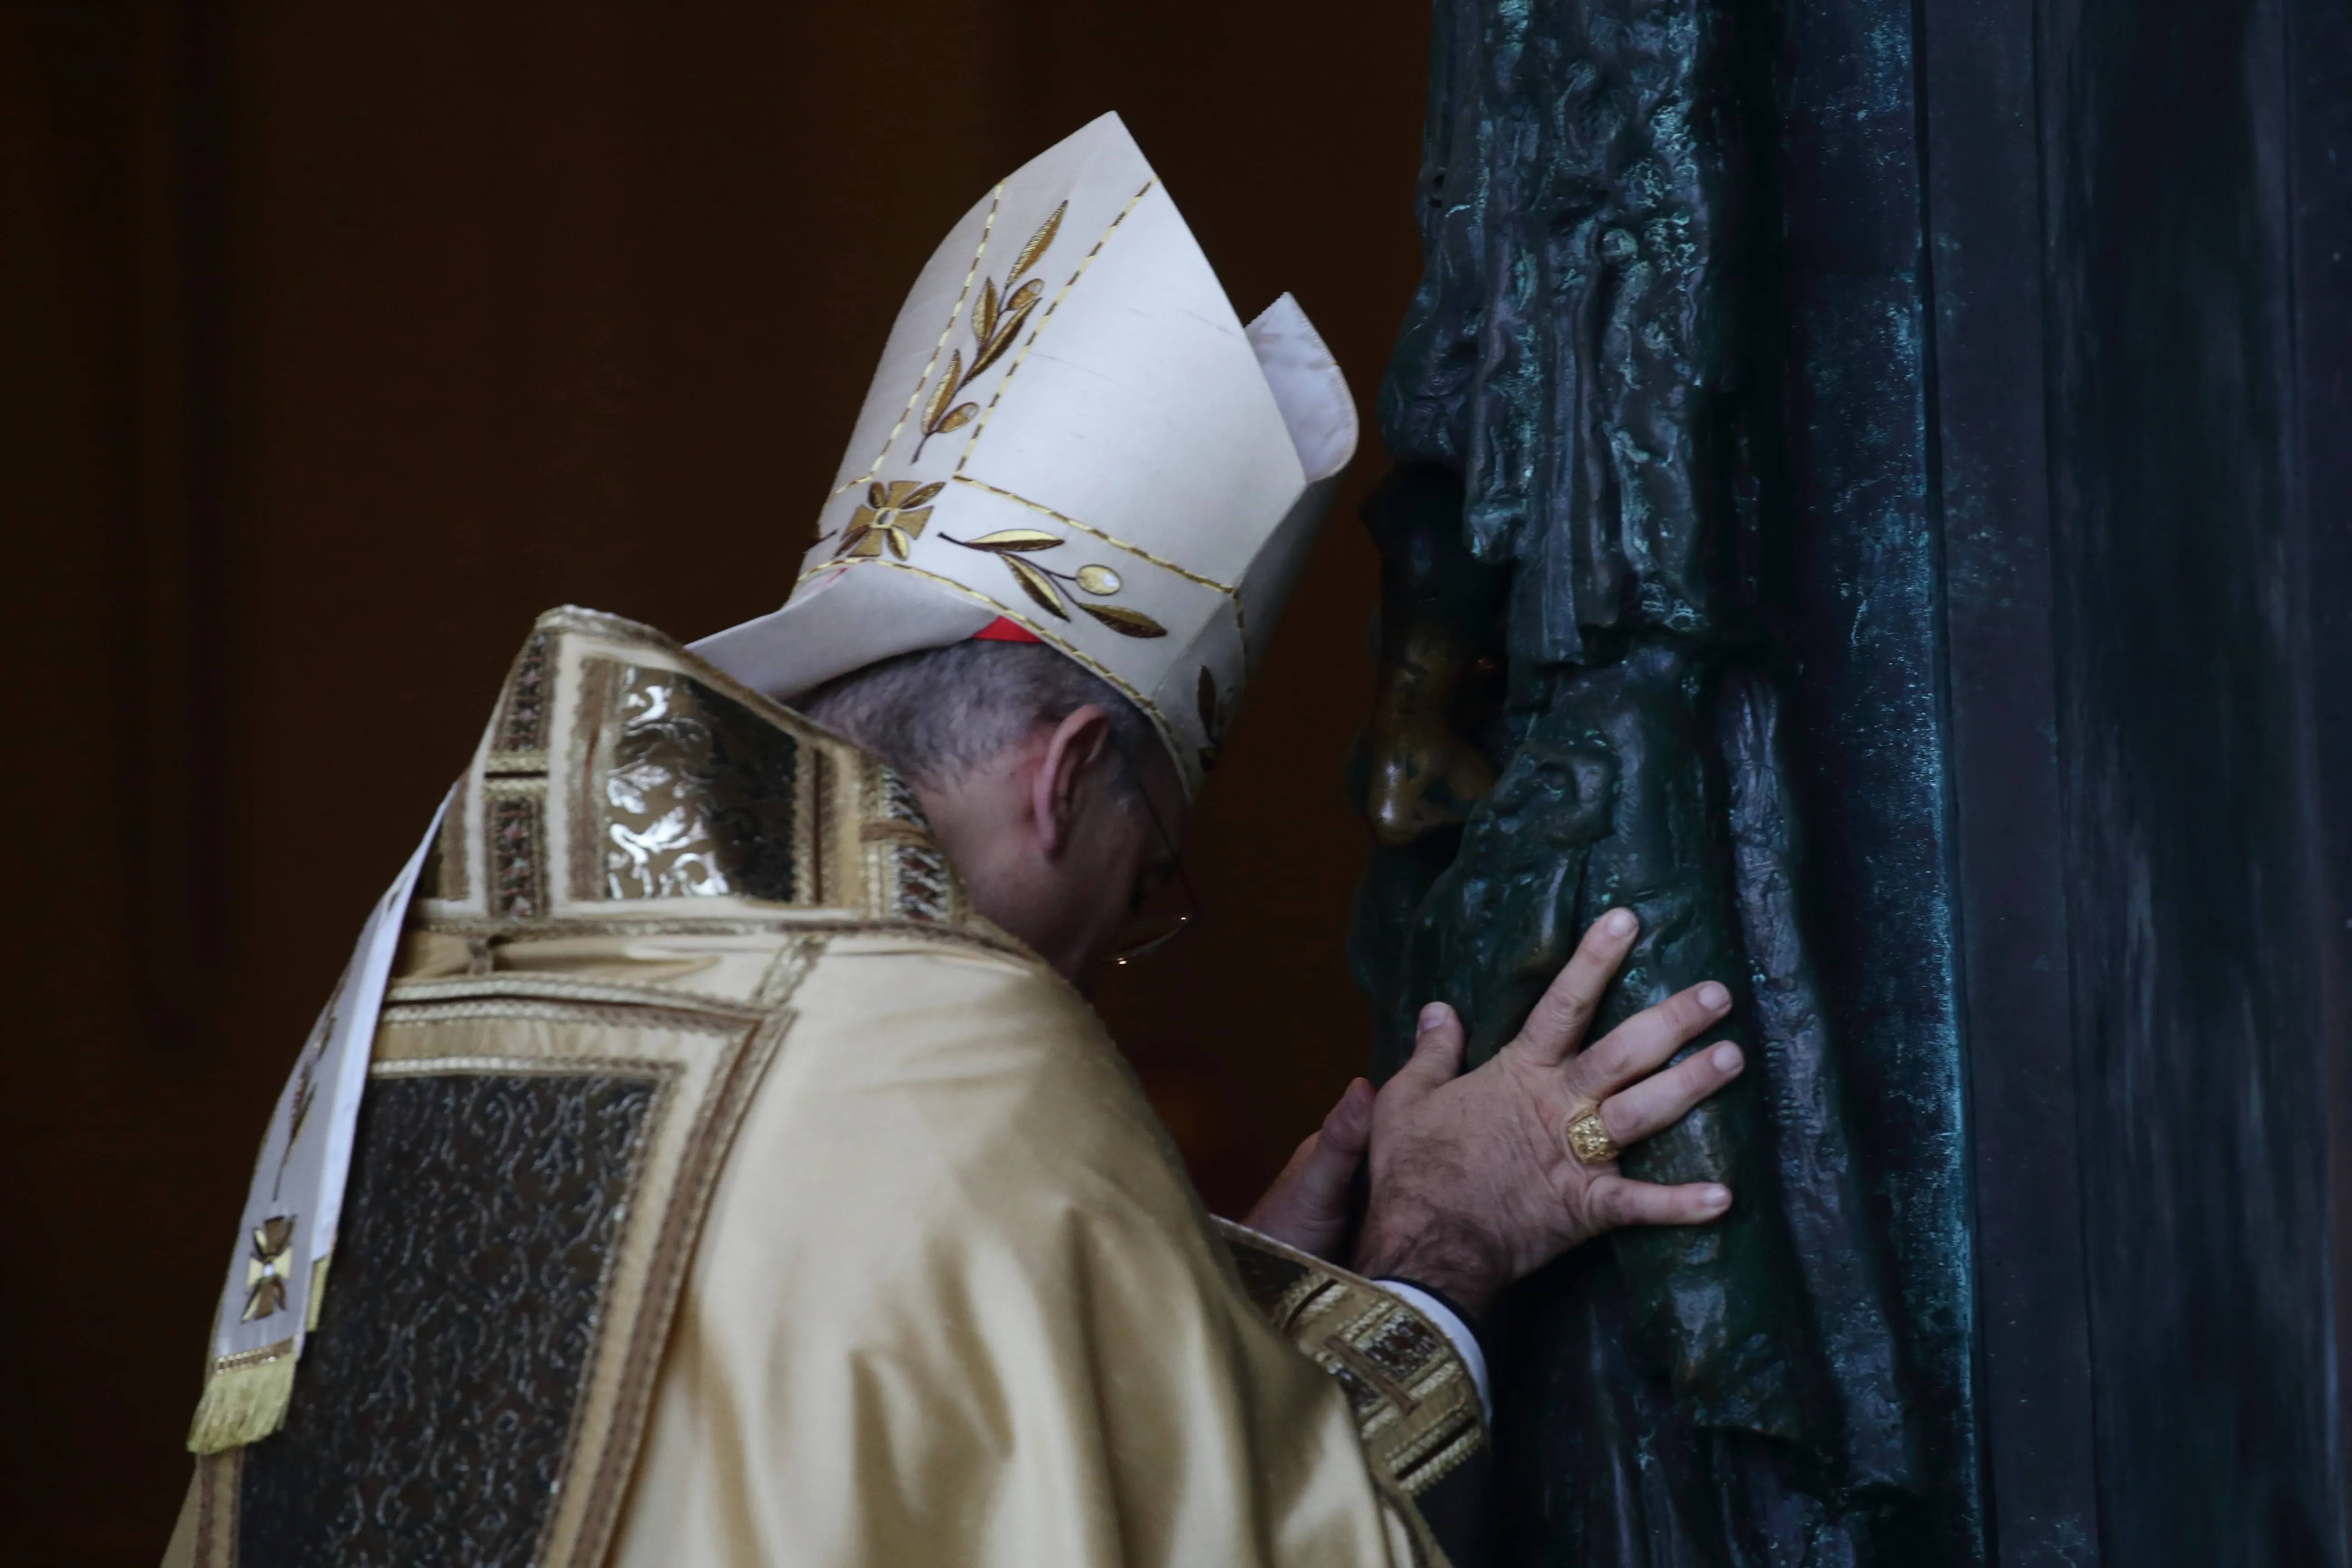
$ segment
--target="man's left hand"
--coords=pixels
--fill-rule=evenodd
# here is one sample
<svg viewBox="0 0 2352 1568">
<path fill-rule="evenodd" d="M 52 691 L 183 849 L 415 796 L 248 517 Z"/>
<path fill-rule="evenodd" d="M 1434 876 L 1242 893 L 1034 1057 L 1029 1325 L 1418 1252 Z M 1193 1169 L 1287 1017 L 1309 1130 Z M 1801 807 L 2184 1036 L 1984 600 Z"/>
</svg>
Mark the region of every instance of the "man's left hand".
<svg viewBox="0 0 2352 1568">
<path fill-rule="evenodd" d="M 1356 1193 L 1353 1182 L 1370 1147 L 1375 1095 L 1370 1082 L 1360 1078 L 1351 1081 L 1318 1131 L 1300 1143 L 1278 1176 L 1242 1222 L 1249 1227 L 1297 1249 L 1328 1259 L 1337 1259 L 1352 1226 Z"/>
</svg>

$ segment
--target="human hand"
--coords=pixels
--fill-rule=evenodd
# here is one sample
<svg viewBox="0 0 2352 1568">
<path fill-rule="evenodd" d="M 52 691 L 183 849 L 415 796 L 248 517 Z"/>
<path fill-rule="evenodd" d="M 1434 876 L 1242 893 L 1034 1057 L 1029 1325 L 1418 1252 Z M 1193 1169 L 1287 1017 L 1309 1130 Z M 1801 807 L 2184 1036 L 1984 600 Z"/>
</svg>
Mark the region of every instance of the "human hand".
<svg viewBox="0 0 2352 1568">
<path fill-rule="evenodd" d="M 1570 1151 L 1567 1123 L 1595 1108 L 1610 1140 L 1622 1148 L 1655 1134 L 1738 1076 L 1745 1063 L 1738 1047 L 1726 1041 L 1660 1070 L 1678 1048 L 1724 1016 L 1731 1001 L 1726 987 L 1709 981 L 1633 1016 L 1592 1046 L 1578 1048 L 1603 991 L 1633 946 L 1639 922 L 1622 909 L 1597 921 L 1538 1003 L 1519 1035 L 1480 1068 L 1460 1076 L 1465 1031 L 1452 1009 L 1437 1003 L 1423 1009 L 1414 1054 L 1379 1093 L 1371 1117 L 1370 1200 L 1354 1265 L 1359 1274 L 1417 1282 L 1479 1315 L 1504 1288 L 1584 1240 L 1622 1225 L 1702 1224 L 1727 1212 L 1732 1194 L 1717 1184 L 1664 1186 L 1622 1177 L 1614 1160 L 1587 1163 Z"/>
<path fill-rule="evenodd" d="M 1277 1177 L 1242 1222 L 1249 1227 L 1305 1253 L 1335 1259 L 1350 1228 L 1355 1196 L 1354 1179 L 1370 1142 L 1375 1093 L 1366 1079 L 1353 1079 L 1318 1130 L 1301 1142 Z"/>
</svg>

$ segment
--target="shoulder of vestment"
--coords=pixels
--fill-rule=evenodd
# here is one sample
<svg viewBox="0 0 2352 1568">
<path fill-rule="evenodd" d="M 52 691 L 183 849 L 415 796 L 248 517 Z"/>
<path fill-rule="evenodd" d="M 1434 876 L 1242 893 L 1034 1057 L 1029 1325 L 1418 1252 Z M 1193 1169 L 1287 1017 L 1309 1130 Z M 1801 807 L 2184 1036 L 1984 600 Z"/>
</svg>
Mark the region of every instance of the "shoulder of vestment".
<svg viewBox="0 0 2352 1568">
<path fill-rule="evenodd" d="M 905 779 L 851 742 L 730 679 L 657 630 L 598 612 L 567 606 L 541 616 L 512 664 L 472 763 L 457 785 L 415 900 L 400 970 L 402 991 L 464 989 L 507 973 L 650 988 L 756 1008 L 787 993 L 811 939 L 855 936 L 1029 955 L 1017 942 L 977 915 Z"/>
<path fill-rule="evenodd" d="M 1022 945 L 976 915 L 905 780 L 840 736 L 736 683 L 656 630 L 594 611 L 565 607 L 541 616 L 508 673 L 487 728 L 428 850 L 375 1035 L 329 1287 L 322 1259 L 310 1299 L 322 1305 L 282 1432 L 198 1461 L 195 1561 L 509 1558 L 583 1568 L 604 1562 L 687 1270 L 737 1131 L 793 1037 L 799 992 L 826 995 L 836 961 L 883 953 L 894 973 L 989 972 L 1050 997 L 1060 984 Z M 429 1489 L 442 1506 L 390 1521 L 343 1499 Z M 481 1454 L 454 1483 L 447 1453 Z M 505 1477 L 537 1477 L 516 1508 Z"/>
</svg>

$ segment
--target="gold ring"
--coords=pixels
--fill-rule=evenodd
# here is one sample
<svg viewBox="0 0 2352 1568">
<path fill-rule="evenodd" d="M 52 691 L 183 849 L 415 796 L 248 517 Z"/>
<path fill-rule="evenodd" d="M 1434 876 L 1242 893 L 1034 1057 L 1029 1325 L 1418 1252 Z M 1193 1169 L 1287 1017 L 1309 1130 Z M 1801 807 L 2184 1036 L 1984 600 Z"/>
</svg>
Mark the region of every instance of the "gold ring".
<svg viewBox="0 0 2352 1568">
<path fill-rule="evenodd" d="M 1565 1126 L 1566 1138 L 1571 1151 L 1580 1161 L 1591 1164 L 1610 1163 L 1619 1160 L 1621 1150 L 1607 1131 L 1596 1107 L 1571 1117 Z"/>
</svg>

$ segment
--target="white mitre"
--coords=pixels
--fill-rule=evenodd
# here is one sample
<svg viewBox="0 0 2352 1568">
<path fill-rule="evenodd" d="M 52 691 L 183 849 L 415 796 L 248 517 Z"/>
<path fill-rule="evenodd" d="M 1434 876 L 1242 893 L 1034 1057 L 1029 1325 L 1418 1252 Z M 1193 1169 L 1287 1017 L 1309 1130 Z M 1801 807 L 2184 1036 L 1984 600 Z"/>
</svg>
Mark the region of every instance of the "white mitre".
<svg viewBox="0 0 2352 1568">
<path fill-rule="evenodd" d="M 1358 440 L 1354 402 L 1329 353 L 1287 294 L 1244 328 L 1171 199 L 1116 114 L 1093 122 L 1007 177 L 948 235 L 924 268 L 898 315 L 791 596 L 782 609 L 694 644 L 694 651 L 745 683 L 785 702 L 835 677 L 898 654 L 950 645 L 1009 622 L 1067 655 L 1127 695 L 1160 730 L 1190 795 L 1197 787 Z"/>
</svg>

